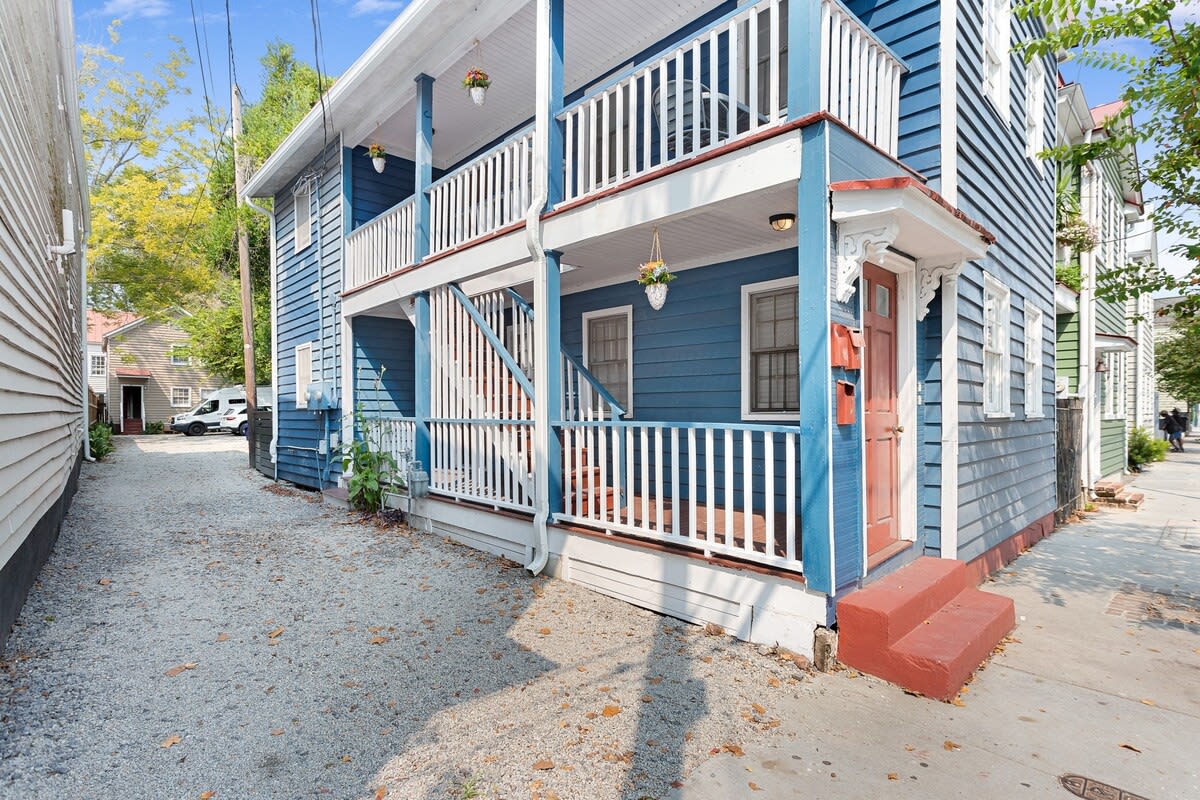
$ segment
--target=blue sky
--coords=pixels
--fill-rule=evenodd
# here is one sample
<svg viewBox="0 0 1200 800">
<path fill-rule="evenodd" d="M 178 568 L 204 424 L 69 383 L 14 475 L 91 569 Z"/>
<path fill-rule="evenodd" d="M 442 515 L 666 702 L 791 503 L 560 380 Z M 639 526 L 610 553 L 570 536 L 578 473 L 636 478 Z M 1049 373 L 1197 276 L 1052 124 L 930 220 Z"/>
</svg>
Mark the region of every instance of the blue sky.
<svg viewBox="0 0 1200 800">
<path fill-rule="evenodd" d="M 198 28 L 203 60 L 212 77 L 210 92 L 214 105 L 227 110 L 230 96 L 226 50 L 225 0 L 75 0 L 77 38 L 82 42 L 108 45 L 107 27 L 115 19 L 121 19 L 121 42 L 112 50 L 125 58 L 127 67 L 147 72 L 173 48 L 172 35 L 182 41 L 193 61 L 187 79 L 193 94 L 170 109 L 171 114 L 201 113 L 204 106 L 196 41 Z M 245 98 L 252 103 L 257 98 L 261 81 L 261 69 L 257 60 L 265 52 L 266 44 L 276 38 L 294 45 L 299 59 L 314 63 L 313 25 L 309 0 L 228 0 L 238 78 Z M 343 73 L 409 2 L 409 0 L 317 0 L 323 44 L 321 57 L 323 70 L 334 77 Z M 1120 88 L 1118 76 L 1068 61 L 1059 68 L 1065 80 L 1082 84 L 1090 105 L 1095 106 L 1117 98 Z M 1200 13 L 1200 0 L 1183 0 L 1177 16 L 1195 19 Z M 1163 262 L 1178 272 L 1186 271 L 1184 263 L 1162 253 Z M 1131 41 L 1118 45 L 1137 49 L 1139 43 Z M 1169 242 L 1160 241 L 1164 251 Z"/>
</svg>

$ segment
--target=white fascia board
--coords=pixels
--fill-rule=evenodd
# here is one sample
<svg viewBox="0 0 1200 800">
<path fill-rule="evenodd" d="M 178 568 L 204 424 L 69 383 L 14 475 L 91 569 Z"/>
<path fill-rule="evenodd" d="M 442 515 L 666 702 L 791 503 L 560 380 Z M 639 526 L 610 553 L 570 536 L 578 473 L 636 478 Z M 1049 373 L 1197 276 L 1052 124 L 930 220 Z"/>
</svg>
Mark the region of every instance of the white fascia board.
<svg viewBox="0 0 1200 800">
<path fill-rule="evenodd" d="M 1107 352 L 1111 351 L 1130 352 L 1137 348 L 1137 341 L 1127 336 L 1120 335 L 1108 334 L 1097 332 L 1094 337 L 1094 348 L 1096 352 Z"/>
<path fill-rule="evenodd" d="M 1055 301 L 1056 313 L 1074 313 L 1078 311 L 1079 307 L 1079 295 L 1068 287 L 1064 285 L 1055 283 Z"/>
<path fill-rule="evenodd" d="M 832 221 L 839 223 L 853 221 L 865 223 L 873 219 L 895 218 L 900 224 L 900 233 L 894 245 L 913 258 L 936 258 L 956 253 L 967 261 L 981 258 L 986 252 L 989 245 L 980 232 L 920 190 L 911 186 L 906 188 L 862 189 L 832 192 Z"/>
</svg>

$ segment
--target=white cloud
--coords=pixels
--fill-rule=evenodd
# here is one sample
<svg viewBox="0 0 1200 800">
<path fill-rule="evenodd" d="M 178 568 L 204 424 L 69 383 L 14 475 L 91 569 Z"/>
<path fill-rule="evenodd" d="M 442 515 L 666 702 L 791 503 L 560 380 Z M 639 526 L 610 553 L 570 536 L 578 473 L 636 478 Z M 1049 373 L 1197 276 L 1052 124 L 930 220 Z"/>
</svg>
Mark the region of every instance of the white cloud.
<svg viewBox="0 0 1200 800">
<path fill-rule="evenodd" d="M 409 0 L 355 0 L 351 10 L 351 16 L 360 16 L 372 14 L 393 14 L 401 10 L 408 5 Z"/>
<path fill-rule="evenodd" d="M 1200 0 L 1185 0 L 1184 2 L 1180 2 L 1176 5 L 1171 14 L 1171 20 L 1176 25 L 1181 25 L 1187 23 L 1200 23 Z"/>
<path fill-rule="evenodd" d="M 152 18 L 166 15 L 169 11 L 169 5 L 168 0 L 109 0 L 98 13 L 105 17 L 126 19 L 140 17 Z"/>
</svg>

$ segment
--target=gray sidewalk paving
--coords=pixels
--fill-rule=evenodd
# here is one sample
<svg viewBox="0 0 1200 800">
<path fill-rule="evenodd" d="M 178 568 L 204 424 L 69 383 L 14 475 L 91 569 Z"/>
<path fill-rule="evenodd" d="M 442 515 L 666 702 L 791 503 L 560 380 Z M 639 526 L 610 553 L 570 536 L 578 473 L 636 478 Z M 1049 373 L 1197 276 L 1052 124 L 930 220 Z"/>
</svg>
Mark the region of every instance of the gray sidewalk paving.
<svg viewBox="0 0 1200 800">
<path fill-rule="evenodd" d="M 1140 512 L 1102 509 L 1058 530 L 1000 572 L 982 588 L 1014 598 L 1019 622 L 1011 641 L 979 673 L 955 706 L 910 696 L 895 687 L 846 671 L 822 678 L 769 712 L 785 720 L 782 736 L 746 750 L 745 757 L 715 756 L 696 770 L 669 796 L 675 800 L 724 800 L 737 797 L 822 798 L 922 797 L 927 798 L 1068 798 L 1073 795 L 1059 784 L 1060 775 L 1077 774 L 1151 800 L 1200 799 L 1200 446 L 1193 446 L 1137 476 L 1135 484 L 1147 497 Z"/>
</svg>

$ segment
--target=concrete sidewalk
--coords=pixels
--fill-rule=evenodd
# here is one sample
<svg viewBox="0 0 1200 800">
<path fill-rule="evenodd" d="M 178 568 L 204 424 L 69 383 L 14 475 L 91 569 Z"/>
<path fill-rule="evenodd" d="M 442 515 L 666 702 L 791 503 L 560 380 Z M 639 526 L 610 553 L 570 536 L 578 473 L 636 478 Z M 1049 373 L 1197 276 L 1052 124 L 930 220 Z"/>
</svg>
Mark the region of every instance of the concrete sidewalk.
<svg viewBox="0 0 1200 800">
<path fill-rule="evenodd" d="M 876 798 L 1070 798 L 1059 777 L 1071 773 L 1126 791 L 1128 795 L 1107 794 L 1090 787 L 1085 797 L 1164 800 L 1200 797 L 1200 446 L 1194 443 L 1186 454 L 1173 454 L 1135 479 L 1147 499 L 1141 511 L 1099 509 L 1080 523 L 1063 526 L 982 587 L 1014 598 L 1019 622 L 1011 642 L 979 673 L 955 706 L 910 696 L 895 687 L 845 671 L 806 682 L 784 700 L 779 692 L 763 692 L 775 705 L 767 713 L 784 720 L 782 734 L 767 747 L 747 750 L 744 758 L 722 753 L 694 771 L 670 796 L 679 800 L 724 800 L 737 797 Z"/>
</svg>

